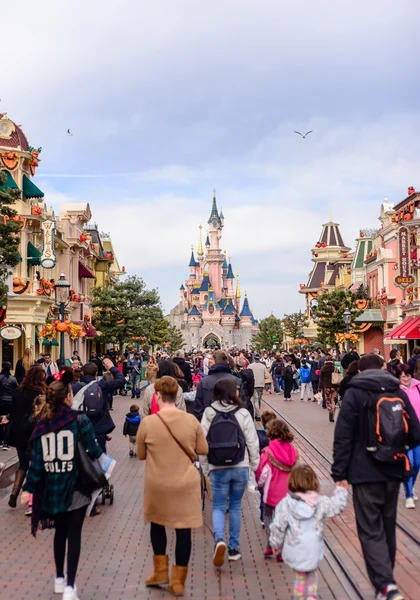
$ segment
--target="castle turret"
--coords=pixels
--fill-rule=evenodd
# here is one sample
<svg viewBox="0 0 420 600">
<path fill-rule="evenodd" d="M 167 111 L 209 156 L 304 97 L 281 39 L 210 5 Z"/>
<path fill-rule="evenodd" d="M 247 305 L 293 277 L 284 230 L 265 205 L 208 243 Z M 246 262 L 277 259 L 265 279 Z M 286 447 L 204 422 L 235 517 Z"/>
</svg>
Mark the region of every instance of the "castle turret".
<svg viewBox="0 0 420 600">
<path fill-rule="evenodd" d="M 211 284 L 214 289 L 214 293 L 217 300 L 219 300 L 222 296 L 222 266 L 224 259 L 224 257 L 219 248 L 219 243 L 221 238 L 223 225 L 218 212 L 216 198 L 216 191 L 214 190 L 212 209 L 208 222 L 209 226 L 210 246 L 207 251 L 206 261 L 209 266 L 209 275 Z"/>
<path fill-rule="evenodd" d="M 241 295 L 239 278 L 239 274 L 240 273 L 236 272 L 236 280 L 237 278 L 236 284 L 235 301 L 235 305 L 237 313 L 239 314 L 240 308 L 240 303 Z"/>
<path fill-rule="evenodd" d="M 248 327 L 252 327 L 254 319 L 250 308 L 246 292 L 245 294 L 245 298 L 241 313 L 240 312 L 240 317 L 241 321 L 240 326 L 241 328 Z"/>
<path fill-rule="evenodd" d="M 231 259 L 229 256 L 229 262 L 227 271 L 226 276 L 226 297 L 229 298 L 234 298 L 234 276 L 231 263 Z"/>
<path fill-rule="evenodd" d="M 190 279 L 196 279 L 197 277 L 197 268 L 199 267 L 199 263 L 196 261 L 194 253 L 194 246 L 192 246 L 191 249 L 192 250 L 191 255 L 189 266 L 190 268 Z"/>
</svg>

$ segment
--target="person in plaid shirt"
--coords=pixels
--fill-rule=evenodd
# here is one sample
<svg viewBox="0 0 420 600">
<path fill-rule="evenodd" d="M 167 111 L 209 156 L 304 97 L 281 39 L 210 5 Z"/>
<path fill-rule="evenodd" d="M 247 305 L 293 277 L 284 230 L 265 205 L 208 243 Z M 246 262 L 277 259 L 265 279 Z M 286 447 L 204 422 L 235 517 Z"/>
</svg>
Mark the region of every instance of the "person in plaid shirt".
<svg viewBox="0 0 420 600">
<path fill-rule="evenodd" d="M 32 531 L 34 537 L 40 523 L 42 528 L 55 526 L 54 549 L 56 572 L 54 592 L 63 594 L 63 600 L 78 600 L 75 581 L 81 546 L 81 532 L 87 508 L 92 498 L 77 490 L 78 470 L 76 456 L 76 449 L 79 436 L 90 458 L 98 458 L 103 453 L 96 441 L 92 423 L 86 415 L 81 415 L 78 423 L 79 412 L 71 409 L 73 397 L 71 383 L 73 377 L 71 369 L 61 371 L 59 380 L 52 382 L 46 391 L 45 402 L 40 414 L 39 419 L 31 438 L 32 448 L 31 462 L 21 500 L 23 504 L 27 503 L 30 493 L 33 494 Z M 67 563 L 67 582 L 64 577 L 64 564 L 66 545 L 68 550 Z"/>
</svg>

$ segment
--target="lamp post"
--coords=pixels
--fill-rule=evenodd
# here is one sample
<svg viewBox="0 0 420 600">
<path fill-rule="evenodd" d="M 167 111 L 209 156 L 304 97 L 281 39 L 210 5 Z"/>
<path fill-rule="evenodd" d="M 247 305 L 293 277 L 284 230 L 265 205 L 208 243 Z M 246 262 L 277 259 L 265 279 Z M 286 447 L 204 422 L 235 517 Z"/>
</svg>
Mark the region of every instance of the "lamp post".
<svg viewBox="0 0 420 600">
<path fill-rule="evenodd" d="M 64 323 L 65 308 L 68 304 L 70 299 L 69 295 L 70 285 L 67 281 L 64 274 L 62 273 L 59 279 L 55 284 L 55 301 L 59 308 L 60 312 L 60 321 Z M 64 365 L 65 361 L 64 332 L 60 332 L 60 348 L 59 365 L 61 369 Z"/>
<path fill-rule="evenodd" d="M 346 308 L 343 314 L 343 320 L 345 324 L 346 328 L 346 333 L 349 334 L 350 329 L 350 325 L 352 318 L 352 314 L 350 310 L 346 307 Z M 350 341 L 348 338 L 346 341 L 346 349 L 347 353 L 349 352 L 350 348 Z"/>
<path fill-rule="evenodd" d="M 303 327 L 303 323 L 302 321 L 298 321 L 297 326 L 298 324 L 298 330 L 299 344 L 299 348 L 300 354 L 302 351 L 302 344 L 303 330 L 302 332 Z"/>
</svg>

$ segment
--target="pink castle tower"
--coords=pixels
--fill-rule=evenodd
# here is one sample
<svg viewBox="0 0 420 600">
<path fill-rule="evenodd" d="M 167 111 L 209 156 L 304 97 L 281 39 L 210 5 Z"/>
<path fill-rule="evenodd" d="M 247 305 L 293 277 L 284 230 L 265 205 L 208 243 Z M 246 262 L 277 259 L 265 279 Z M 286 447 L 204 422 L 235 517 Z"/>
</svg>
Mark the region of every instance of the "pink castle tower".
<svg viewBox="0 0 420 600">
<path fill-rule="evenodd" d="M 210 245 L 207 249 L 206 261 L 208 265 L 209 276 L 211 285 L 214 291 L 215 300 L 219 300 L 222 296 L 222 267 L 224 260 L 224 256 L 220 249 L 220 240 L 222 236 L 223 220 L 224 222 L 223 214 L 219 214 L 216 201 L 216 190 L 214 190 L 212 210 L 208 221 L 209 227 L 209 235 Z"/>
</svg>

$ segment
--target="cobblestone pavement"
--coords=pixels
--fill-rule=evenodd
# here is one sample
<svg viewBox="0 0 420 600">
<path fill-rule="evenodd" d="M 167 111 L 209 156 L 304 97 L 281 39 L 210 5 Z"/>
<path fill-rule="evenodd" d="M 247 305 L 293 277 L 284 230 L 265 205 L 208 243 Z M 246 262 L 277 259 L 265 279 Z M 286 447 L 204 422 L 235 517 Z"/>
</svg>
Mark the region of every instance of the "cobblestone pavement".
<svg viewBox="0 0 420 600">
<path fill-rule="evenodd" d="M 309 441 L 304 440 L 296 433 L 295 442 L 303 459 L 314 467 L 318 474 L 323 490 L 329 492 L 334 488 L 330 477 L 334 424 L 329 422 L 327 412 L 315 403 L 301 402 L 298 394 L 294 394 L 292 402 L 284 402 L 282 395 L 265 395 L 266 405 L 274 407 L 289 423 L 297 428 Z M 398 550 L 395 577 L 400 588 L 407 600 L 417 600 L 420 596 L 420 572 L 418 567 L 420 558 L 420 512 L 405 509 L 403 491 L 401 490 L 398 514 L 398 523 L 412 534 L 416 540 L 411 539 L 401 528 L 397 529 Z M 357 583 L 366 599 L 372 596 L 371 588 L 367 577 L 360 546 L 356 533 L 356 527 L 351 499 L 348 508 L 338 517 L 327 522 L 325 537 Z M 324 458 L 311 446 L 310 442 L 323 454 Z"/>
<path fill-rule="evenodd" d="M 113 506 L 105 505 L 100 516 L 87 520 L 83 533 L 83 544 L 78 579 L 81 600 L 124 600 L 170 598 L 170 594 L 164 590 L 145 589 L 144 580 L 151 573 L 152 555 L 149 539 L 149 527 L 143 524 L 142 507 L 144 465 L 128 455 L 128 442 L 122 435 L 122 422 L 131 402 L 130 398 L 117 397 L 113 414 L 116 426 L 108 452 L 118 460 L 113 476 L 116 494 Z M 205 527 L 194 532 L 192 555 L 187 583 L 186 598 L 217 600 L 255 599 L 268 600 L 291 598 L 291 570 L 287 567 L 262 558 L 267 536 L 261 528 L 255 498 L 252 493 L 247 493 L 243 505 L 243 523 L 241 538 L 242 561 L 227 564 L 219 571 L 212 566 L 211 506 L 207 501 L 204 515 Z M 29 533 L 29 519 L 24 517 L 22 507 L 9 509 L 6 494 L 0 501 L 2 520 L 2 542 L 0 550 L 1 575 L 0 599 L 11 600 L 53 599 L 52 588 L 54 569 L 51 531 L 40 532 L 35 541 Z M 353 598 L 342 575 L 328 553 L 321 566 L 320 598 L 324 600 Z M 174 555 L 174 540 L 171 534 L 169 554 Z"/>
</svg>

